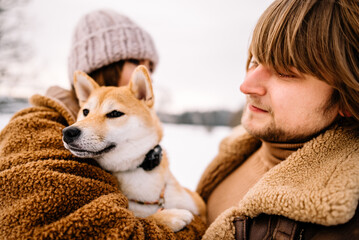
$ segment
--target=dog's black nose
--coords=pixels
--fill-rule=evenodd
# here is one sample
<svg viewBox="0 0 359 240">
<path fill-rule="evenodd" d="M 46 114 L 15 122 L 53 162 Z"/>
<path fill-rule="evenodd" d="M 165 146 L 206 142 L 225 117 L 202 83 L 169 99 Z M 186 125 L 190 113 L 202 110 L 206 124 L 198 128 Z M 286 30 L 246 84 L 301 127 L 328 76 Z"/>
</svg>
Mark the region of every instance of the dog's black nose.
<svg viewBox="0 0 359 240">
<path fill-rule="evenodd" d="M 74 141 L 81 135 L 81 131 L 80 129 L 76 127 L 70 126 L 71 127 L 67 127 L 62 130 L 63 136 L 63 140 L 68 144 L 72 143 Z"/>
</svg>

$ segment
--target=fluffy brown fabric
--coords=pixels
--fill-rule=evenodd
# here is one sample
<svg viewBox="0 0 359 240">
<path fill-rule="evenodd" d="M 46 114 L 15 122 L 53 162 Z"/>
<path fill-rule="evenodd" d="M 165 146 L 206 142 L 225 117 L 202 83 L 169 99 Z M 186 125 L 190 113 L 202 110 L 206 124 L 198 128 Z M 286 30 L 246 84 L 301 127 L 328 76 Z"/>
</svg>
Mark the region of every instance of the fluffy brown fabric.
<svg viewBox="0 0 359 240">
<path fill-rule="evenodd" d="M 234 239 L 234 230 L 233 221 L 235 217 L 246 216 L 253 218 L 260 214 L 279 215 L 301 222 L 307 222 L 327 226 L 333 226 L 347 223 L 355 214 L 359 198 L 359 137 L 356 131 L 345 130 L 340 127 L 336 126 L 308 142 L 300 149 L 292 154 L 285 160 L 267 172 L 236 206 L 225 211 L 213 222 L 204 235 L 203 239 Z M 227 174 L 244 161 L 246 157 L 257 149 L 260 142 L 238 127 L 232 135 L 222 141 L 219 154 L 209 166 L 202 177 L 197 190 L 206 200 L 215 187 L 225 178 Z M 229 192 L 228 197 L 231 197 Z"/>
<path fill-rule="evenodd" d="M 21 111 L 13 116 L 10 122 L 2 131 L 0 135 L 0 239 L 162 239 L 200 239 L 205 230 L 205 224 L 196 216 L 194 221 L 180 232 L 174 233 L 166 226 L 158 225 L 150 219 L 137 218 L 127 209 L 128 201 L 120 191 L 116 179 L 110 174 L 98 167 L 95 162 L 89 159 L 78 159 L 63 147 L 62 138 L 62 129 L 75 121 L 74 117 L 61 103 L 46 97 L 36 95 L 30 100 L 35 106 Z"/>
</svg>

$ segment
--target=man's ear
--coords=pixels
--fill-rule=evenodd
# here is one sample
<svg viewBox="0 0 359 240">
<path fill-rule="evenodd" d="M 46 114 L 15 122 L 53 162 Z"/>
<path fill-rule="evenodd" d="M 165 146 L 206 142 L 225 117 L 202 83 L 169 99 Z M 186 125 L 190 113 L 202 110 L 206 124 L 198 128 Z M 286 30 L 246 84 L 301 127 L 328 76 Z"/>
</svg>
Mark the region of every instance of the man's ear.
<svg viewBox="0 0 359 240">
<path fill-rule="evenodd" d="M 137 99 L 142 100 L 146 103 L 147 106 L 151 108 L 154 104 L 154 96 L 153 92 L 152 85 L 149 73 L 146 67 L 142 65 L 141 65 L 136 68 L 132 74 L 131 79 L 129 85 L 130 91 L 134 94 Z"/>
<path fill-rule="evenodd" d="M 74 74 L 74 87 L 76 95 L 79 101 L 80 106 L 81 106 L 86 102 L 90 95 L 92 91 L 96 90 L 95 89 L 99 88 L 99 85 L 90 77 L 85 73 L 80 71 L 76 71 Z"/>
</svg>

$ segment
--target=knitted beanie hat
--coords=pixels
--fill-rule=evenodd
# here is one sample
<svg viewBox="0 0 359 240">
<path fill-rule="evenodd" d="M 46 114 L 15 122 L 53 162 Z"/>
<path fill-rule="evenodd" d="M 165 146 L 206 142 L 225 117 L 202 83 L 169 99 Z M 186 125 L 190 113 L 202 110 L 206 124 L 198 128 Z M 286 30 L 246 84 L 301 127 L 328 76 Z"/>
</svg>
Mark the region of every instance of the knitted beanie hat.
<svg viewBox="0 0 359 240">
<path fill-rule="evenodd" d="M 158 55 L 155 46 L 151 37 L 148 33 L 127 17 L 111 10 L 98 10 L 89 13 L 82 17 L 78 23 L 74 31 L 68 62 L 68 72 L 71 83 L 73 82 L 73 73 L 78 70 L 89 73 L 102 67 L 115 62 L 126 59 L 149 59 L 153 64 L 154 70 L 158 62 Z"/>
</svg>

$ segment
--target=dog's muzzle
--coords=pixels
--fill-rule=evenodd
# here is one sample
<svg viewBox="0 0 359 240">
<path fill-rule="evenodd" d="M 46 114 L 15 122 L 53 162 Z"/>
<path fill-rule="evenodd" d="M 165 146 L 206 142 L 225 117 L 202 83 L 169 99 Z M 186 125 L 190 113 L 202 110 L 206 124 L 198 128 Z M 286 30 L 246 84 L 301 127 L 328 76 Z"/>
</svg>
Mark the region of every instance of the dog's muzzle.
<svg viewBox="0 0 359 240">
<path fill-rule="evenodd" d="M 63 141 L 68 144 L 70 144 L 79 138 L 81 134 L 81 130 L 79 128 L 72 126 L 71 126 L 64 128 L 62 131 L 63 137 Z"/>
<path fill-rule="evenodd" d="M 73 126 L 68 126 L 70 127 L 67 127 L 62 130 L 63 136 L 63 140 L 65 147 L 69 150 L 75 155 L 79 157 L 93 157 L 101 155 L 110 151 L 116 147 L 116 144 L 110 142 L 106 144 L 104 143 L 100 144 L 91 144 L 84 148 L 84 147 L 80 145 L 82 144 L 75 141 L 79 140 L 82 134 L 82 130 L 77 127 Z"/>
</svg>

